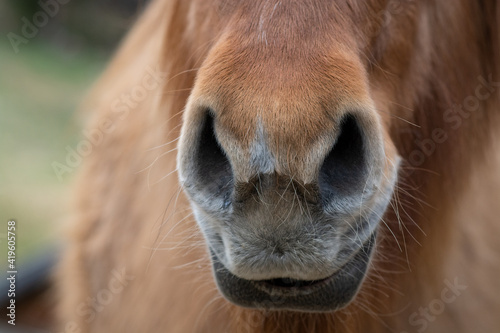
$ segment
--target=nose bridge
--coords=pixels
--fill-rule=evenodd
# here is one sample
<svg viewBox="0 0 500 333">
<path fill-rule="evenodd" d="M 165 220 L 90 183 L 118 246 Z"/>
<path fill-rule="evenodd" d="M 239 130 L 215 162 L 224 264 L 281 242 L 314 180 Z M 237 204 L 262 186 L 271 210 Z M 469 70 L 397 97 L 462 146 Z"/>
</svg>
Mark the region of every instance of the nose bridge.
<svg viewBox="0 0 500 333">
<path fill-rule="evenodd" d="M 269 142 L 269 138 L 267 134 L 261 119 L 258 119 L 256 124 L 255 135 L 254 139 L 249 147 L 249 155 L 251 168 L 255 171 L 256 174 L 270 174 L 276 171 L 276 152 L 272 152 Z"/>
<path fill-rule="evenodd" d="M 293 178 L 304 183 L 315 182 L 321 161 L 331 147 L 336 137 L 337 127 L 335 119 L 322 110 L 319 104 L 312 100 L 298 98 L 293 105 L 288 104 L 279 109 L 272 110 L 265 115 L 263 128 L 268 132 L 267 139 L 270 152 L 274 155 L 275 171 Z"/>
<path fill-rule="evenodd" d="M 325 120 L 322 124 L 311 124 L 305 113 L 302 117 L 293 116 L 290 112 L 283 111 L 275 113 L 270 111 L 270 115 L 258 116 L 255 126 L 255 132 L 248 148 L 248 162 L 253 174 L 270 174 L 275 173 L 289 176 L 305 183 L 312 182 L 316 170 L 315 166 L 320 163 L 321 154 L 318 150 L 327 149 L 327 145 L 331 144 L 335 132 L 334 125 Z"/>
</svg>

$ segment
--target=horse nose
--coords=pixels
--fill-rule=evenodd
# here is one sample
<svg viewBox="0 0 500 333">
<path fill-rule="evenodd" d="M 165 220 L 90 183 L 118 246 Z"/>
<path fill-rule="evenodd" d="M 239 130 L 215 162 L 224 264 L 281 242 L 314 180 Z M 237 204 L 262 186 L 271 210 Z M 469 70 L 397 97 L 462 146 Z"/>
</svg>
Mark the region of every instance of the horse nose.
<svg viewBox="0 0 500 333">
<path fill-rule="evenodd" d="M 217 120 L 209 111 L 199 123 L 189 147 L 181 147 L 179 169 L 183 185 L 196 202 L 211 201 L 209 210 L 226 209 L 236 200 L 241 201 L 249 197 L 251 193 L 258 194 L 258 188 L 264 187 L 260 182 L 257 187 L 255 183 L 267 178 L 263 175 L 275 173 L 293 179 L 294 175 L 280 174 L 278 163 L 281 157 L 271 153 L 265 142 L 248 146 L 248 151 L 235 154 L 234 149 L 230 152 L 223 148 L 214 124 Z M 337 122 L 336 130 L 329 143 L 316 146 L 307 153 L 315 158 L 296 158 L 300 161 L 307 160 L 311 163 L 301 167 L 316 170 L 312 183 L 318 191 L 312 194 L 306 190 L 309 202 L 319 202 L 325 207 L 337 209 L 346 208 L 350 202 L 362 200 L 363 191 L 370 187 L 370 177 L 377 173 L 370 173 L 375 169 L 381 170 L 380 162 L 383 158 L 383 145 L 373 122 L 354 114 L 344 114 Z M 239 170 L 245 169 L 247 182 L 245 186 L 236 175 L 243 171 Z M 266 183 L 276 188 L 277 183 Z M 288 165 L 296 163 L 288 159 Z"/>
</svg>

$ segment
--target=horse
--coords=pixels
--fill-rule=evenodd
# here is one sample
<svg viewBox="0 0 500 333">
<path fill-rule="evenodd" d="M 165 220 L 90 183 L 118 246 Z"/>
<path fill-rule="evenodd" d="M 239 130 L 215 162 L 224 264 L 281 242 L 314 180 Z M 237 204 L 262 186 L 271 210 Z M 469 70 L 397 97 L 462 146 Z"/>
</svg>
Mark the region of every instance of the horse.
<svg viewBox="0 0 500 333">
<path fill-rule="evenodd" d="M 500 273 L 500 204 L 500 158 L 498 140 L 500 97 L 500 4 L 493 0 L 436 1 L 432 0 L 275 0 L 154 0 L 140 17 L 84 105 L 90 119 L 82 141 L 88 148 L 75 189 L 75 201 L 65 251 L 58 270 L 60 332 L 496 332 L 500 331 L 498 277 Z"/>
</svg>

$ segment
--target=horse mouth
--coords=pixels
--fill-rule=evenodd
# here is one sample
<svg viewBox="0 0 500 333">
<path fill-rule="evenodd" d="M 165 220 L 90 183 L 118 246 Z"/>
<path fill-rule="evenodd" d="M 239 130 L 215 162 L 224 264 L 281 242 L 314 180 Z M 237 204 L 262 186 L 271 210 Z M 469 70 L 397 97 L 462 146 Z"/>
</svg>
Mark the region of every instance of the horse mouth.
<svg viewBox="0 0 500 333">
<path fill-rule="evenodd" d="M 306 292 L 322 286 L 330 280 L 336 275 L 334 274 L 329 277 L 324 279 L 316 280 L 300 280 L 288 278 L 281 278 L 266 280 L 259 281 L 255 281 L 256 286 L 259 286 L 270 291 L 275 291 L 285 293 L 295 292 L 300 293 Z"/>
<path fill-rule="evenodd" d="M 252 281 L 254 285 L 257 289 L 261 290 L 270 295 L 275 296 L 291 297 L 305 295 L 313 293 L 319 289 L 321 289 L 334 279 L 337 274 L 337 272 L 332 275 L 324 279 L 316 280 L 300 280 L 288 278 L 281 278 L 265 280 Z"/>
<path fill-rule="evenodd" d="M 367 271 L 375 241 L 374 233 L 367 242 L 338 270 L 330 276 L 319 280 L 299 280 L 288 278 L 278 278 L 266 280 L 247 280 L 234 275 L 220 262 L 215 254 L 211 250 L 214 273 L 217 285 L 224 297 L 233 303 L 242 307 L 275 310 L 284 310 L 308 312 L 325 312 L 334 311 L 344 307 L 351 302 L 357 293 Z"/>
</svg>

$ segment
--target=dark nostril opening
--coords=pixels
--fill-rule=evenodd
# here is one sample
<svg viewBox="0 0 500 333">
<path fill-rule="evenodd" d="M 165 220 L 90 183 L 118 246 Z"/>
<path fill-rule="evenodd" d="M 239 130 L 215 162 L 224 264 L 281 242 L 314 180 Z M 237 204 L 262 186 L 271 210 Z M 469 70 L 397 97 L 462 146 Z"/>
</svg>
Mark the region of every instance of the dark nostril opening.
<svg viewBox="0 0 500 333">
<path fill-rule="evenodd" d="M 196 165 L 195 169 L 197 181 L 207 193 L 223 200 L 225 209 L 230 203 L 231 192 L 233 185 L 233 180 L 231 166 L 229 161 L 219 143 L 216 137 L 214 125 L 214 117 L 207 111 L 196 152 L 195 161 Z"/>
<path fill-rule="evenodd" d="M 319 178 L 319 185 L 321 197 L 324 204 L 328 203 L 335 198 L 340 198 L 345 197 L 357 192 L 361 192 L 366 177 L 365 173 L 367 168 L 365 159 L 363 134 L 355 117 L 349 114 L 342 120 L 341 125 L 340 133 L 335 144 L 332 149 L 326 157 L 320 169 Z"/>
</svg>

